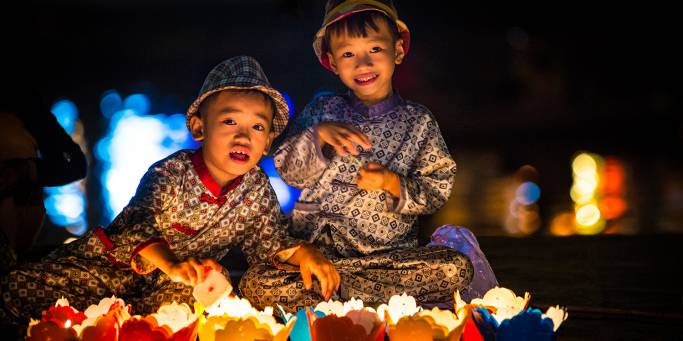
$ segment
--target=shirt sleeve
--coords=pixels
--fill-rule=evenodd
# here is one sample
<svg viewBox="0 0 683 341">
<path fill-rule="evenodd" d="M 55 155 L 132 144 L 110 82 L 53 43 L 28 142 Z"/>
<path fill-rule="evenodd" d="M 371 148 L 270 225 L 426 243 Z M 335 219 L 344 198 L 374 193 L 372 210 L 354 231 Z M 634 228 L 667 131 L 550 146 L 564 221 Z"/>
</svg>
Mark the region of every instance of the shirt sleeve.
<svg viewBox="0 0 683 341">
<path fill-rule="evenodd" d="M 151 245 L 159 243 L 168 244 L 162 237 L 160 226 L 160 219 L 161 213 L 172 205 L 177 199 L 177 180 L 166 167 L 163 163 L 157 163 L 151 167 L 143 177 L 134 196 L 129 203 L 106 230 L 106 234 L 113 244 L 113 248 L 109 253 L 117 263 L 129 265 L 134 271 L 141 274 L 148 274 L 157 268 L 138 254 L 141 250 Z"/>
<path fill-rule="evenodd" d="M 245 255 L 249 265 L 266 263 L 271 262 L 278 266 L 281 262 L 286 262 L 304 242 L 288 235 L 286 221 L 282 213 L 274 191 L 268 182 L 264 181 L 264 185 L 254 192 L 255 194 L 248 199 L 248 214 L 251 218 L 246 221 L 247 225 L 247 233 L 242 246 L 242 250 Z"/>
<path fill-rule="evenodd" d="M 287 128 L 284 133 L 285 137 L 276 150 L 273 157 L 276 168 L 282 179 L 292 186 L 302 189 L 314 185 L 327 167 L 330 161 L 324 156 L 317 138 L 316 124 L 320 123 L 324 105 L 325 97 L 313 99 Z"/>
<path fill-rule="evenodd" d="M 432 115 L 429 113 L 423 117 L 424 122 L 418 122 L 415 127 L 421 127 L 414 132 L 420 136 L 416 150 L 417 154 L 414 165 L 407 175 L 399 175 L 400 181 L 400 199 L 388 202 L 388 209 L 400 214 L 419 215 L 434 213 L 444 205 L 450 196 L 454 182 L 456 168 L 456 164 L 450 154 L 437 124 Z"/>
</svg>

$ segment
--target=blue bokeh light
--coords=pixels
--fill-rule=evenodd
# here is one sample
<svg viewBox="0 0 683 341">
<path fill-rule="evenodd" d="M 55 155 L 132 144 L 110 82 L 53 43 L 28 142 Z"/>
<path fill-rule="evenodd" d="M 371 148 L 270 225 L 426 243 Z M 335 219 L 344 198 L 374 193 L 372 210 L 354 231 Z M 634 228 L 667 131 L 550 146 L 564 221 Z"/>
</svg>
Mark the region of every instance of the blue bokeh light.
<svg viewBox="0 0 683 341">
<path fill-rule="evenodd" d="M 72 234 L 81 235 L 87 230 L 86 214 L 85 210 L 86 206 L 86 202 L 84 190 L 84 181 L 82 180 L 65 185 L 53 187 L 45 187 L 44 192 L 45 196 L 44 203 L 46 214 L 53 224 L 66 227 Z M 63 99 L 54 103 L 51 110 L 58 122 L 67 133 L 73 134 L 78 118 L 78 110 L 75 104 L 71 101 L 67 99 Z"/>
<path fill-rule="evenodd" d="M 272 157 L 268 156 L 261 159 L 259 163 L 261 167 L 268 177 L 271 184 L 276 193 L 277 198 L 282 210 L 287 214 L 289 214 L 293 208 L 296 201 L 300 194 L 300 190 L 285 183 L 280 177 L 275 167 Z"/>
<path fill-rule="evenodd" d="M 71 101 L 67 99 L 63 99 L 54 103 L 51 108 L 51 111 L 56 118 L 58 122 L 64 129 L 68 134 L 72 134 L 78 117 L 78 110 L 75 104 Z"/>
<path fill-rule="evenodd" d="M 532 182 L 524 182 L 517 188 L 516 193 L 516 200 L 520 203 L 524 205 L 530 205 L 538 201 L 540 197 L 541 193 L 540 189 L 538 185 Z"/>
<path fill-rule="evenodd" d="M 121 97 L 116 90 L 106 90 L 102 96 L 100 102 L 100 111 L 105 117 L 110 118 L 114 114 L 119 111 L 123 108 L 123 102 Z"/>
<path fill-rule="evenodd" d="M 191 137 L 185 125 L 185 115 L 181 113 L 169 115 L 164 114 L 148 115 L 151 101 L 143 93 L 127 96 L 123 103 L 123 109 L 118 111 L 111 116 L 109 124 L 109 131 L 97 144 L 95 148 L 95 155 L 103 164 L 103 170 L 100 176 L 107 213 L 107 217 L 110 221 L 123 209 L 135 192 L 141 178 L 152 164 L 181 149 L 193 149 L 197 147 L 196 143 Z"/>
</svg>

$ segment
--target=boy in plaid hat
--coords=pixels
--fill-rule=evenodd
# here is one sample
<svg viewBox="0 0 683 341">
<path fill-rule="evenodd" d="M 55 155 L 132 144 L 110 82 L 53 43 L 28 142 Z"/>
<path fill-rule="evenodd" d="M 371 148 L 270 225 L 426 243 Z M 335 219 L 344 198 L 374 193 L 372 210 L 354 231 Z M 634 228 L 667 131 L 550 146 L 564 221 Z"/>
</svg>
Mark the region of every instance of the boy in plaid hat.
<svg viewBox="0 0 683 341">
<path fill-rule="evenodd" d="M 96 228 L 83 237 L 54 251 L 40 263 L 22 266 L 1 280 L 3 314 L 5 319 L 26 322 L 63 296 L 77 309 L 83 310 L 105 297 L 116 295 L 132 305 L 134 314 L 152 313 L 163 303 L 182 302 L 191 304 L 193 286 L 203 281 L 206 267 L 223 270 L 214 260 L 222 258 L 233 247 L 240 247 L 251 265 L 272 262 L 279 266 L 281 262 L 297 266 L 304 278 L 307 287 L 311 287 L 311 274 L 317 277 L 321 296 L 329 297 L 339 284 L 339 276 L 330 262 L 314 247 L 287 236 L 277 199 L 267 177 L 256 163 L 268 151 L 272 139 L 284 129 L 288 118 L 288 107 L 282 95 L 271 87 L 259 65 L 253 58 L 240 56 L 222 62 L 209 73 L 197 98 L 187 110 L 187 124 L 193 137 L 204 144 L 197 150 L 181 150 L 152 165 L 142 179 L 137 192 L 130 202 L 106 229 Z M 244 280 L 258 281 L 252 277 Z"/>
<path fill-rule="evenodd" d="M 284 140 L 274 155 L 275 164 L 283 180 L 303 190 L 292 212 L 291 235 L 314 243 L 330 258 L 342 276 L 341 299 L 356 297 L 369 304 L 387 302 L 392 295 L 406 293 L 414 296 L 422 305 L 441 304 L 451 301 L 456 288 L 466 296 L 475 271 L 471 260 L 462 253 L 447 247 L 418 247 L 416 219 L 420 215 L 433 213 L 443 206 L 450 195 L 454 180 L 456 165 L 449 152 L 434 117 L 425 106 L 403 99 L 393 90 L 392 79 L 395 67 L 402 63 L 409 49 L 410 33 L 405 23 L 400 21 L 391 0 L 333 0 L 328 2 L 322 28 L 316 33 L 313 48 L 322 66 L 336 74 L 349 90 L 346 94 L 317 97 L 308 104 L 286 131 Z M 316 296 L 312 292 L 292 291 L 291 301 L 300 301 L 303 295 Z M 286 292 L 289 287 L 281 282 L 271 283 L 271 290 Z"/>
</svg>

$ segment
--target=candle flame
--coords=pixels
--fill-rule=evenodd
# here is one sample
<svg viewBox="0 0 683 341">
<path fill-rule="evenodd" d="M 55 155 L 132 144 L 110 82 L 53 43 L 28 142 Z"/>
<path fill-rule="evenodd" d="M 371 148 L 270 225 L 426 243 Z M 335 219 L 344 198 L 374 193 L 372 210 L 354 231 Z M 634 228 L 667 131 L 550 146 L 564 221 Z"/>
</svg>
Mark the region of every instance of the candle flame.
<svg viewBox="0 0 683 341">
<path fill-rule="evenodd" d="M 71 320 L 67 320 L 64 325 L 64 328 L 70 328 L 71 326 Z"/>
</svg>

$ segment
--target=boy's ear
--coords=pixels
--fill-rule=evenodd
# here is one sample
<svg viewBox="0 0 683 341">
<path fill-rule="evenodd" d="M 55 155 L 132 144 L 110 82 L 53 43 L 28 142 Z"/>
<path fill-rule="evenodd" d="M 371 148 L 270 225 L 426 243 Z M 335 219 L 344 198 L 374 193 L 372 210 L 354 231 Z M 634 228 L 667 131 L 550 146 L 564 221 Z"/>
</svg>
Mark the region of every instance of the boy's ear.
<svg viewBox="0 0 683 341">
<path fill-rule="evenodd" d="M 268 136 L 265 147 L 264 148 L 263 155 L 267 155 L 269 153 L 271 145 L 275 137 L 275 132 L 271 131 Z"/>
<path fill-rule="evenodd" d="M 398 38 L 395 44 L 395 64 L 399 65 L 400 64 L 402 63 L 405 57 L 405 51 L 403 47 L 403 39 Z"/>
<path fill-rule="evenodd" d="M 201 141 L 204 139 L 203 128 L 203 123 L 200 117 L 199 117 L 195 115 L 190 118 L 190 132 L 193 139 L 197 141 Z"/>
<path fill-rule="evenodd" d="M 333 72 L 337 75 L 339 74 L 337 68 L 336 63 L 333 58 L 333 55 L 329 52 L 326 53 L 329 61 L 330 66 Z"/>
</svg>

